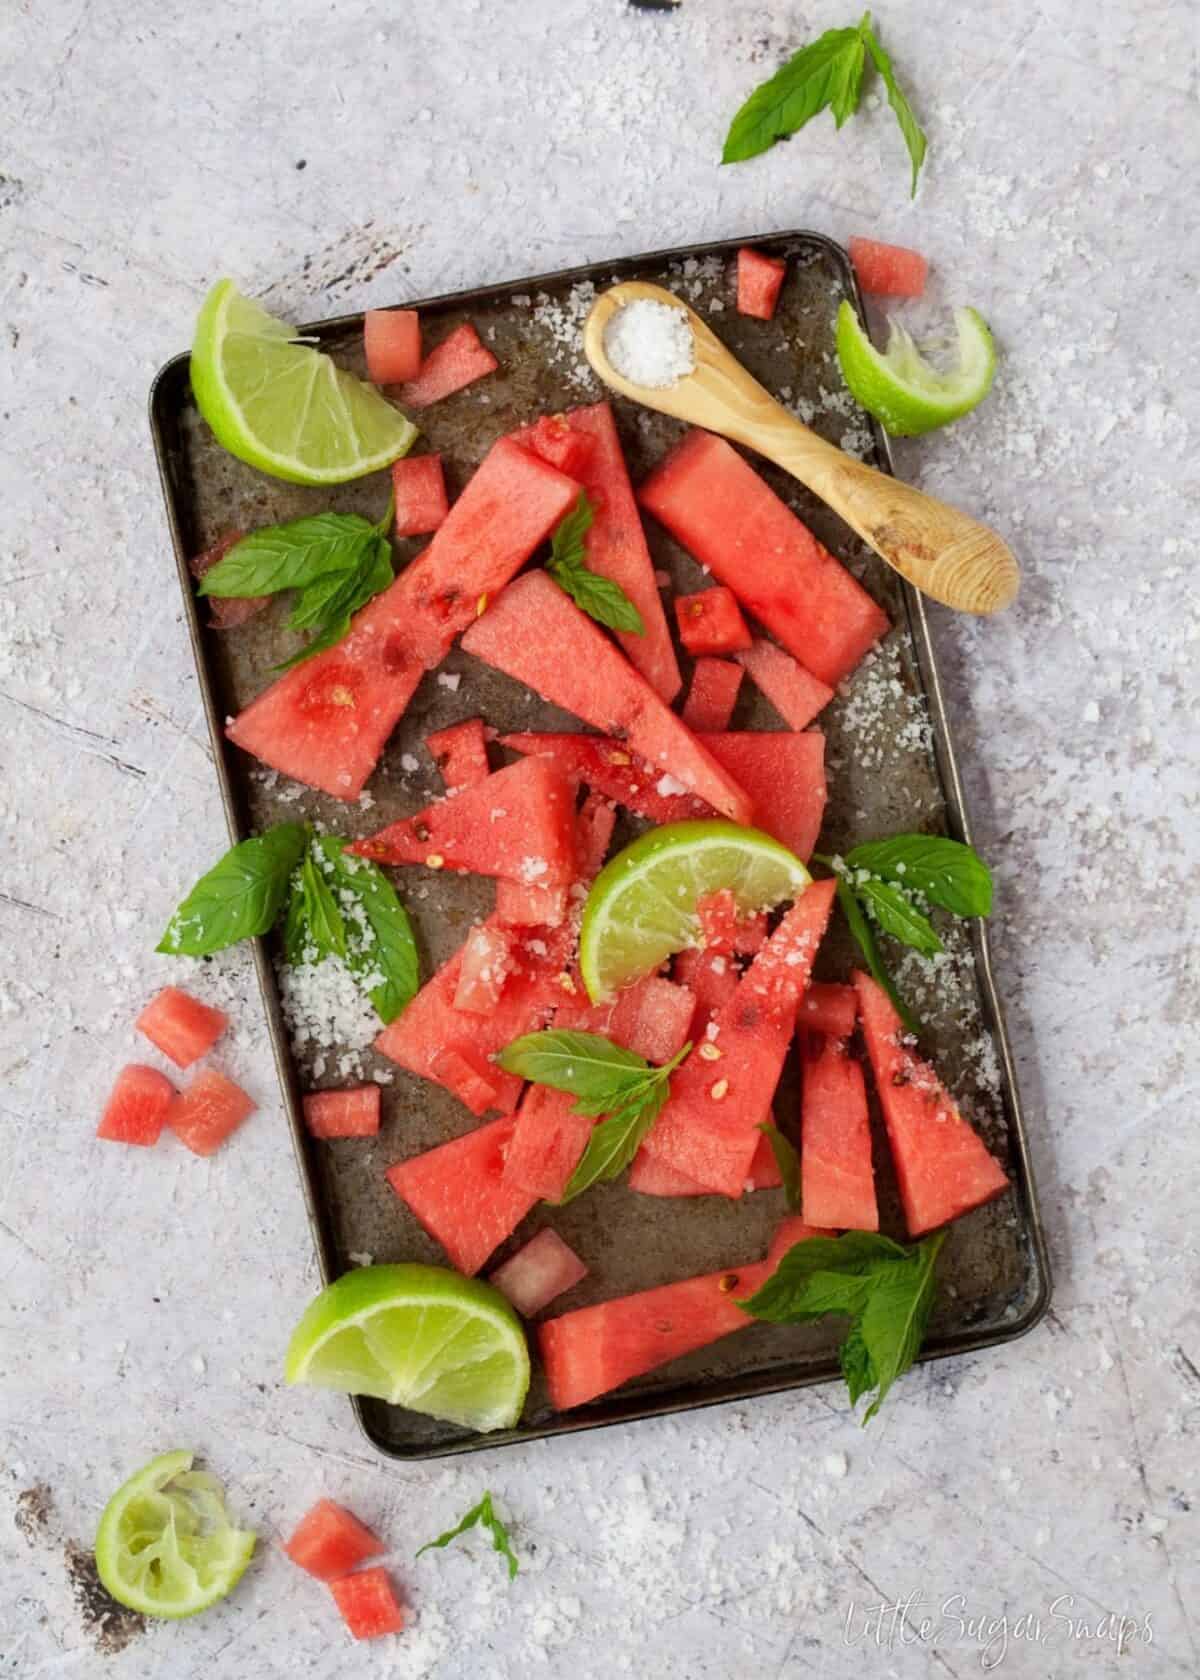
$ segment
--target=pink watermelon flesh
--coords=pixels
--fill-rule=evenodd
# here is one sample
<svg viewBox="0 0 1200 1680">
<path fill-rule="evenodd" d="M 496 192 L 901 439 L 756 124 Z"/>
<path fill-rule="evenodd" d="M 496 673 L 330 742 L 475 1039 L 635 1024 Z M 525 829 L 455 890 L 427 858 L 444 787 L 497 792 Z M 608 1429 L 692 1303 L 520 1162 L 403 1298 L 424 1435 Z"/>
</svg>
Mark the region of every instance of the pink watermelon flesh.
<svg viewBox="0 0 1200 1680">
<path fill-rule="evenodd" d="M 575 817 L 576 880 L 569 888 L 534 885 L 528 886 L 502 880 L 497 883 L 496 916 L 504 925 L 560 928 L 567 920 L 572 906 L 581 911 L 585 888 L 603 865 L 611 841 L 616 815 L 614 807 L 599 794 L 588 795 Z"/>
<path fill-rule="evenodd" d="M 918 1057 L 906 1042 L 903 1026 L 885 992 L 869 976 L 857 971 L 854 976 L 862 1025 L 885 1122 L 909 1236 L 918 1237 L 1003 1194 L 1009 1185 L 1006 1175 L 959 1110 L 930 1064 Z"/>
<path fill-rule="evenodd" d="M 695 998 L 688 988 L 662 976 L 650 975 L 619 992 L 609 1011 L 608 1025 L 601 1029 L 617 1043 L 658 1065 L 665 1063 L 678 1053 L 686 1042 L 695 1007 Z"/>
<path fill-rule="evenodd" d="M 737 654 L 738 661 L 761 691 L 793 730 L 803 730 L 834 697 L 834 690 L 815 677 L 779 646 L 760 638 Z"/>
<path fill-rule="evenodd" d="M 283 1549 L 293 1562 L 319 1580 L 329 1581 L 346 1575 L 365 1559 L 380 1554 L 388 1548 L 348 1510 L 330 1499 L 322 1498 L 304 1516 Z"/>
<path fill-rule="evenodd" d="M 197 1155 L 211 1156 L 256 1108 L 254 1102 L 238 1085 L 214 1069 L 206 1069 L 197 1074 L 188 1087 L 176 1095 L 166 1115 L 166 1122 L 184 1145 Z"/>
<path fill-rule="evenodd" d="M 588 885 L 603 866 L 612 840 L 616 817 L 614 806 L 600 793 L 592 792 L 586 797 L 577 814 L 576 831 L 578 880 Z"/>
<path fill-rule="evenodd" d="M 751 648 L 752 638 L 732 591 L 723 586 L 715 586 L 697 593 L 676 598 L 675 609 L 680 638 L 685 648 L 694 656 L 732 653 Z"/>
<path fill-rule="evenodd" d="M 768 936 L 768 920 L 765 913 L 742 918 L 732 889 L 724 888 L 699 900 L 696 908 L 700 923 L 703 949 L 711 954 L 728 955 L 735 953 L 752 955 L 758 953 Z"/>
<path fill-rule="evenodd" d="M 502 1292 L 521 1315 L 527 1318 L 533 1317 L 553 1300 L 587 1276 L 589 1268 L 556 1232 L 548 1227 L 538 1233 L 515 1254 L 489 1275 L 489 1281 Z"/>
<path fill-rule="evenodd" d="M 440 453 L 406 457 L 395 462 L 392 467 L 394 505 L 394 534 L 400 538 L 431 533 L 438 530 L 447 517 L 449 508 Z"/>
<path fill-rule="evenodd" d="M 695 732 L 713 733 L 727 730 L 732 718 L 742 678 L 742 668 L 734 662 L 715 658 L 701 657 L 696 660 L 691 686 L 682 713 L 683 721 Z"/>
<path fill-rule="evenodd" d="M 469 1133 L 389 1168 L 386 1175 L 389 1183 L 429 1234 L 442 1245 L 453 1265 L 467 1276 L 476 1273 L 499 1244 L 513 1232 L 537 1199 L 504 1177 L 504 1157 L 513 1133 L 513 1120 L 506 1116 L 484 1124 Z"/>
<path fill-rule="evenodd" d="M 712 808 L 694 795 L 679 791 L 680 785 L 671 774 L 655 770 L 624 743 L 602 735 L 545 732 L 516 734 L 501 737 L 501 745 L 513 750 L 545 759 L 555 764 L 573 783 L 586 785 L 594 791 L 659 824 L 712 815 Z"/>
<path fill-rule="evenodd" d="M 349 1632 L 357 1640 L 364 1640 L 402 1631 L 404 1626 L 403 1611 L 385 1569 L 377 1566 L 354 1572 L 327 1583 Z"/>
<path fill-rule="evenodd" d="M 357 1137 L 376 1135 L 380 1127 L 380 1087 L 374 1083 L 342 1090 L 331 1090 L 306 1094 L 303 1098 L 303 1113 L 308 1130 L 316 1138 Z"/>
<path fill-rule="evenodd" d="M 564 886 L 525 885 L 501 878 L 497 880 L 495 907 L 496 916 L 505 926 L 520 927 L 560 927 L 566 921 L 570 905 L 568 888 Z"/>
<path fill-rule="evenodd" d="M 834 1234 L 831 1230 L 811 1227 L 801 1216 L 792 1214 L 785 1216 L 776 1229 L 768 1248 L 767 1261 L 774 1267 L 788 1250 L 799 1242 L 806 1240 L 811 1237 L 826 1237 Z"/>
<path fill-rule="evenodd" d="M 709 1194 L 706 1188 L 678 1172 L 668 1163 L 647 1154 L 644 1149 L 639 1149 L 631 1166 L 627 1182 L 629 1189 L 643 1194 L 674 1198 Z"/>
<path fill-rule="evenodd" d="M 234 628 L 246 622 L 266 606 L 271 597 L 226 597 L 210 596 L 205 598 L 208 604 L 209 622 L 214 629 L 223 630 Z M 239 530 L 230 533 L 209 549 L 189 559 L 188 566 L 192 576 L 199 581 L 247 533 Z"/>
<path fill-rule="evenodd" d="M 468 322 L 461 325 L 425 356 L 415 377 L 401 385 L 398 395 L 400 406 L 405 409 L 424 409 L 496 370 L 499 364 L 495 356 L 483 345 L 474 326 Z"/>
<path fill-rule="evenodd" d="M 263 692 L 227 728 L 229 739 L 273 768 L 341 799 L 357 799 L 398 719 L 403 714 L 424 673 L 440 664 L 457 634 L 476 617 L 480 598 L 497 594 L 576 501 L 579 487 L 538 458 L 503 438 L 493 446 L 425 551 L 353 619 L 350 633 L 334 647 L 294 667 Z"/>
<path fill-rule="evenodd" d="M 485 727 L 481 718 L 471 718 L 426 736 L 426 745 L 448 788 L 472 787 L 486 780 L 491 773 L 487 755 Z"/>
<path fill-rule="evenodd" d="M 410 309 L 368 310 L 364 316 L 364 345 L 368 377 L 373 383 L 382 385 L 410 381 L 417 376 L 421 363 L 421 338 L 418 312 Z"/>
<path fill-rule="evenodd" d="M 761 1134 L 750 1167 L 747 1183 L 747 1188 L 752 1190 L 776 1188 L 782 1184 L 782 1178 L 775 1155 L 767 1138 Z"/>
<path fill-rule="evenodd" d="M 514 581 L 464 636 L 462 647 L 599 729 L 628 742 L 630 749 L 654 765 L 659 776 L 667 774 L 735 822 L 749 823 L 753 814 L 750 801 L 609 639 L 543 571 L 531 572 Z"/>
<path fill-rule="evenodd" d="M 811 730 L 802 732 L 732 732 L 701 737 L 704 746 L 745 789 L 754 804 L 756 825 L 780 841 L 805 862 L 812 855 L 823 821 L 827 792 L 824 764 L 825 739 L 821 731 Z"/>
<path fill-rule="evenodd" d="M 645 634 L 618 632 L 617 639 L 629 660 L 666 703 L 673 701 L 681 686 L 681 677 L 645 536 L 610 405 L 607 401 L 574 410 L 561 417 L 572 431 L 588 439 L 592 447 L 582 461 L 576 458 L 575 471 L 594 508 L 592 525 L 584 540 L 587 567 L 619 585 L 641 615 Z M 517 441 L 539 449 L 535 426 L 513 434 Z"/>
<path fill-rule="evenodd" d="M 886 615 L 837 560 L 829 554 L 740 454 L 721 438 L 692 429 L 640 487 L 639 500 L 699 562 L 707 566 L 807 669 L 829 686 L 836 686 L 889 627 Z"/>
<path fill-rule="evenodd" d="M 515 1118 L 515 1129 L 505 1165 L 505 1180 L 537 1199 L 555 1202 L 560 1201 L 568 1182 L 590 1139 L 594 1120 L 573 1112 L 575 1100 L 570 1094 L 531 1084 L 527 1088 Z"/>
<path fill-rule="evenodd" d="M 804 1032 L 800 1036 L 802 1075 L 801 1131 L 801 1203 L 805 1219 L 830 1228 L 878 1231 L 879 1225 L 872 1161 L 872 1148 L 863 1070 L 839 1041 Z"/>
<path fill-rule="evenodd" d="M 490 1109 L 504 1107 L 500 1099 L 491 1064 L 470 1046 L 446 1047 L 434 1056 L 429 1076 L 450 1090 L 475 1116 L 481 1116 Z"/>
<path fill-rule="evenodd" d="M 567 475 L 582 482 L 581 472 L 593 455 L 594 445 L 592 436 L 575 428 L 569 415 L 561 413 L 554 415 L 540 417 L 536 423 L 513 434 L 523 447 L 530 448 Z"/>
<path fill-rule="evenodd" d="M 170 1080 L 158 1070 L 141 1064 L 130 1064 L 121 1070 L 106 1104 L 96 1135 L 100 1139 L 149 1148 L 157 1143 L 168 1111 L 176 1095 L 176 1091 Z"/>
<path fill-rule="evenodd" d="M 469 935 L 462 950 L 462 964 L 454 998 L 454 1009 L 482 1015 L 489 1015 L 494 1012 L 514 964 L 513 940 L 507 930 L 491 922 L 477 926 Z"/>
<path fill-rule="evenodd" d="M 868 294 L 908 297 L 920 297 L 924 291 L 928 268 L 927 260 L 919 253 L 911 249 L 887 244 L 860 237 L 850 237 L 849 250 L 862 290 Z"/>
<path fill-rule="evenodd" d="M 165 987 L 143 1010 L 136 1020 L 136 1028 L 180 1068 L 187 1068 L 210 1050 L 228 1027 L 228 1017 L 220 1010 L 205 1004 L 176 987 Z"/>
<path fill-rule="evenodd" d="M 737 256 L 737 309 L 740 314 L 764 320 L 773 319 L 778 298 L 786 273 L 786 264 L 783 259 L 772 258 L 750 247 L 741 247 Z"/>
<path fill-rule="evenodd" d="M 689 1036 L 698 1041 L 709 1021 L 736 993 L 740 977 L 736 964 L 723 952 L 697 949 L 681 951 L 674 959 L 673 977 L 693 994 L 695 1005 Z"/>
<path fill-rule="evenodd" d="M 857 1017 L 857 995 L 853 986 L 813 981 L 801 1002 L 797 1020 L 798 1028 L 820 1033 L 835 1039 L 845 1039 L 852 1033 Z"/>
</svg>

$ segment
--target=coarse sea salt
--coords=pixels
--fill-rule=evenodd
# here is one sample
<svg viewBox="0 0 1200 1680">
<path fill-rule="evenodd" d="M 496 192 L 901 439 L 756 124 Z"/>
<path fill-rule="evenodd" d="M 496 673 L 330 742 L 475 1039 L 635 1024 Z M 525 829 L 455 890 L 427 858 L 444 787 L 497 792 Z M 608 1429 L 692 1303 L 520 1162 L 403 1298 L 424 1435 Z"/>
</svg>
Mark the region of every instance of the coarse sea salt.
<svg viewBox="0 0 1200 1680">
<path fill-rule="evenodd" d="M 693 371 L 695 364 L 694 341 L 688 318 L 684 311 L 651 299 L 636 299 L 618 310 L 604 331 L 604 349 L 612 365 L 623 377 L 636 384 L 651 388 L 666 388 Z"/>
</svg>

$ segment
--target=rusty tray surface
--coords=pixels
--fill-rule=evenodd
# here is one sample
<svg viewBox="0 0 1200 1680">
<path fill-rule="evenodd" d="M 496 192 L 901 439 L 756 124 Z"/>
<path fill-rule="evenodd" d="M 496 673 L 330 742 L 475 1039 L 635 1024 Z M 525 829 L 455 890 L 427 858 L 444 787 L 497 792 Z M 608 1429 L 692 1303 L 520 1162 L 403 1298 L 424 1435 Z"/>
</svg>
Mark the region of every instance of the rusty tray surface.
<svg viewBox="0 0 1200 1680">
<path fill-rule="evenodd" d="M 860 298 L 846 253 L 824 237 L 797 230 L 750 241 L 789 264 L 775 320 L 766 324 L 735 313 L 735 241 L 659 252 L 416 303 L 431 341 L 469 318 L 500 359 L 501 371 L 419 414 L 423 446 L 442 452 L 450 494 L 457 493 L 496 438 L 539 415 L 597 400 L 603 394 L 583 360 L 578 331 L 594 288 L 632 277 L 679 289 L 763 384 L 823 435 L 890 472 L 886 439 L 845 393 L 834 352 L 833 321 L 841 297 Z M 357 837 L 420 808 L 443 790 L 423 741 L 429 731 L 480 713 L 501 731 L 574 728 L 579 722 L 455 647 L 441 671 L 461 676 L 456 692 L 429 673 L 391 739 L 362 803 L 347 805 L 275 775 L 225 741 L 222 724 L 266 685 L 268 668 L 297 645 L 279 598 L 241 629 L 216 632 L 195 595 L 186 560 L 229 532 L 332 508 L 380 517 L 390 490 L 386 472 L 332 490 L 299 488 L 262 475 L 223 452 L 194 408 L 185 354 L 165 365 L 151 389 L 151 420 L 188 620 L 231 834 L 237 839 L 276 821 L 308 818 Z M 941 1287 L 923 1360 L 1008 1340 L 1033 1327 L 1049 1302 L 1050 1280 L 1016 1086 L 982 926 L 937 917 L 947 951 L 934 965 L 888 950 L 925 1027 L 923 1044 L 1014 1181 L 1012 1193 L 954 1225 L 940 1260 Z M 886 608 L 895 628 L 817 721 L 826 734 L 830 797 L 819 849 L 829 853 L 902 829 L 970 836 L 922 600 L 801 485 L 754 456 L 755 467 Z M 377 1139 L 315 1142 L 302 1125 L 300 1092 L 337 1083 L 341 1050 L 290 1044 L 275 967 L 282 955 L 274 938 L 256 942 L 255 958 L 324 1281 L 353 1266 L 352 1256 L 445 1263 L 443 1254 L 384 1181 L 386 1167 L 478 1124 L 451 1095 L 367 1050 L 353 1078 L 384 1075 L 382 1128 Z M 373 1400 L 353 1401 L 363 1430 L 383 1453 L 418 1458 L 468 1451 L 802 1386 L 837 1376 L 837 1327 L 754 1325 L 569 1414 L 550 1409 L 538 1369 L 518 1428 L 481 1437 Z M 785 1207 L 781 1190 L 695 1200 L 642 1197 L 620 1183 L 596 1188 L 563 1209 L 539 1204 L 489 1266 L 551 1222 L 590 1265 L 591 1275 L 545 1314 L 760 1258 Z M 490 881 L 412 868 L 393 877 L 414 921 L 426 979 L 492 905 Z M 612 397 L 621 439 L 635 484 L 684 430 L 680 423 Z M 701 568 L 648 518 L 646 531 L 655 563 L 682 593 L 703 586 Z M 364 373 L 361 314 L 306 327 L 345 366 Z M 903 1237 L 891 1167 L 873 1094 L 872 1118 L 883 1230 Z M 836 919 L 816 961 L 818 978 L 845 978 L 857 958 L 849 933 Z M 780 720 L 746 680 L 731 727 L 779 729 Z M 797 1086 L 790 1064 L 777 1097 L 777 1115 L 794 1135 Z M 425 538 L 397 543 L 401 564 L 425 546 Z M 622 817 L 617 844 L 641 827 Z"/>
</svg>

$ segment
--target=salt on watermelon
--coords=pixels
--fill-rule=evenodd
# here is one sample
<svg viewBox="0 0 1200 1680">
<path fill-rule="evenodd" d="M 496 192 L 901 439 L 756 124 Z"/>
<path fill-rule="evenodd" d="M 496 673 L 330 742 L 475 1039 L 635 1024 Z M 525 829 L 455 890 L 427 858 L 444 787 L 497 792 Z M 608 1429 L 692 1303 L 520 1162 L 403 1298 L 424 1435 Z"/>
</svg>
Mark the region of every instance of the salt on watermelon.
<svg viewBox="0 0 1200 1680">
<path fill-rule="evenodd" d="M 293 1562 L 319 1580 L 330 1581 L 346 1575 L 365 1559 L 383 1553 L 386 1549 L 382 1542 L 346 1508 L 327 1498 L 321 1498 L 303 1517 L 283 1549 Z"/>
<path fill-rule="evenodd" d="M 736 594 L 741 602 L 805 667 L 827 685 L 835 686 L 889 628 L 886 615 L 739 453 L 723 439 L 696 429 L 689 431 L 640 487 L 639 500 L 688 551 Z"/>
<path fill-rule="evenodd" d="M 865 1084 L 862 1069 L 838 1040 L 802 1032 L 799 1037 L 802 1073 L 801 1124 L 801 1204 L 805 1220 L 830 1228 L 878 1231 L 879 1225 L 872 1160 L 872 1149 Z"/>
<path fill-rule="evenodd" d="M 531 426 L 524 428 L 514 435 L 523 447 L 531 448 L 543 458 L 571 477 L 581 480 L 581 473 L 593 455 L 594 443 L 591 435 L 573 425 L 571 417 L 563 413 L 542 417 Z"/>
<path fill-rule="evenodd" d="M 256 1108 L 255 1102 L 238 1085 L 215 1069 L 205 1069 L 195 1076 L 189 1085 L 176 1095 L 165 1116 L 166 1123 L 188 1149 L 200 1156 L 211 1156 Z"/>
<path fill-rule="evenodd" d="M 463 947 L 461 968 L 454 998 L 454 1009 L 481 1015 L 490 1015 L 495 1009 L 514 964 L 514 941 L 509 931 L 492 921 L 473 928 Z"/>
<path fill-rule="evenodd" d="M 514 581 L 463 637 L 462 647 L 605 733 L 627 740 L 630 749 L 654 766 L 659 776 L 668 775 L 733 821 L 749 823 L 753 815 L 751 802 L 610 640 L 543 571 L 532 571 Z"/>
<path fill-rule="evenodd" d="M 741 979 L 731 999 L 720 1008 L 706 1029 L 704 1041 L 672 1078 L 670 1098 L 641 1147 L 696 1182 L 733 1198 L 742 1194 L 761 1135 L 758 1128 L 770 1118 L 771 1106 L 793 1031 L 797 1007 L 809 980 L 812 963 L 829 917 L 835 890 L 834 880 L 812 882 L 788 912 Z"/>
<path fill-rule="evenodd" d="M 771 257 L 750 247 L 741 247 L 737 254 L 737 309 L 740 314 L 769 321 L 774 315 L 778 298 L 786 273 L 785 260 Z"/>
<path fill-rule="evenodd" d="M 404 1626 L 403 1611 L 387 1573 L 382 1567 L 375 1566 L 329 1581 L 328 1585 L 349 1632 L 357 1640 L 366 1640 L 402 1631 Z"/>
<path fill-rule="evenodd" d="M 834 697 L 834 690 L 807 671 L 787 651 L 759 637 L 737 655 L 738 661 L 761 691 L 793 730 L 803 730 Z"/>
<path fill-rule="evenodd" d="M 835 1039 L 846 1039 L 853 1031 L 857 1017 L 857 995 L 853 986 L 813 981 L 801 1001 L 797 1019 L 798 1029 L 821 1033 Z"/>
<path fill-rule="evenodd" d="M 158 993 L 139 1015 L 135 1024 L 138 1030 L 178 1067 L 187 1068 L 210 1050 L 228 1027 L 228 1017 L 224 1012 L 201 1002 L 179 988 L 168 986 Z"/>
<path fill-rule="evenodd" d="M 704 949 L 690 949 L 677 953 L 673 965 L 673 977 L 692 993 L 695 1001 L 693 1017 L 689 1032 L 693 1040 L 699 1040 L 710 1020 L 731 999 L 737 988 L 740 977 L 737 966 L 726 953 Z"/>
<path fill-rule="evenodd" d="M 170 1080 L 158 1070 L 141 1064 L 130 1064 L 121 1070 L 106 1104 L 96 1135 L 100 1139 L 144 1147 L 153 1146 L 158 1140 L 169 1109 L 177 1093 Z"/>
<path fill-rule="evenodd" d="M 378 1134 L 380 1127 L 381 1094 L 378 1084 L 369 1083 L 345 1089 L 306 1093 L 303 1098 L 303 1111 L 307 1128 L 314 1137 L 325 1139 L 331 1138 L 371 1136 Z"/>
<path fill-rule="evenodd" d="M 394 534 L 399 537 L 429 534 L 440 528 L 448 514 L 449 506 L 445 485 L 441 454 L 424 454 L 405 457 L 392 464 L 394 508 Z"/>
<path fill-rule="evenodd" d="M 863 291 L 874 295 L 918 297 L 924 293 L 928 269 L 927 259 L 914 250 L 859 237 L 851 237 L 848 243 L 850 256 Z"/>
<path fill-rule="evenodd" d="M 440 664 L 457 634 L 477 616 L 481 601 L 499 592 L 578 498 L 578 486 L 537 457 L 502 438 L 492 447 L 426 550 L 353 619 L 349 634 L 335 646 L 293 667 L 248 705 L 227 729 L 230 740 L 278 771 L 344 800 L 357 800 L 398 718 L 403 714 L 424 673 Z"/>
<path fill-rule="evenodd" d="M 449 396 L 496 370 L 499 364 L 492 352 L 482 343 L 474 326 L 467 321 L 455 329 L 438 345 L 425 356 L 415 377 L 401 385 L 397 398 L 403 408 L 420 410 Z"/>
<path fill-rule="evenodd" d="M 418 311 L 409 309 L 367 310 L 364 316 L 364 345 L 368 378 L 378 385 L 401 383 L 416 378 L 421 364 L 421 337 Z"/>
<path fill-rule="evenodd" d="M 576 878 L 571 887 L 530 885 L 498 880 L 495 909 L 498 920 L 507 926 L 560 928 L 567 920 L 573 893 L 577 903 L 581 902 L 581 889 L 590 883 L 603 864 L 611 841 L 616 815 L 614 807 L 598 793 L 587 796 L 575 816 Z"/>
<path fill-rule="evenodd" d="M 553 1300 L 587 1276 L 589 1268 L 561 1237 L 551 1227 L 546 1227 L 492 1273 L 487 1280 L 497 1287 L 523 1317 L 532 1318 Z"/>
<path fill-rule="evenodd" d="M 347 848 L 355 855 L 388 865 L 423 864 L 429 868 L 467 871 L 532 884 L 559 884 L 574 879 L 574 792 L 566 777 L 543 758 L 527 758 L 504 768 L 474 786 L 460 788 L 411 817 L 401 819 Z"/>
<path fill-rule="evenodd" d="M 913 1052 L 898 1014 L 883 989 L 869 975 L 854 973 L 861 1021 L 884 1119 L 909 1235 L 918 1237 L 1003 1194 L 1009 1183 L 1003 1170 L 962 1115 L 931 1065 Z"/>
<path fill-rule="evenodd" d="M 732 653 L 751 648 L 752 638 L 732 591 L 724 586 L 715 586 L 694 594 L 676 597 L 675 610 L 680 637 L 685 648 L 694 656 Z"/>
<path fill-rule="evenodd" d="M 491 773 L 487 755 L 485 727 L 481 718 L 475 717 L 426 736 L 426 744 L 447 788 L 471 787 L 486 780 Z"/>
<path fill-rule="evenodd" d="M 696 661 L 689 693 L 682 712 L 683 721 L 695 732 L 722 732 L 728 729 L 734 710 L 742 678 L 742 667 L 731 661 L 701 656 Z"/>
<path fill-rule="evenodd" d="M 617 639 L 629 660 L 664 701 L 670 704 L 681 688 L 681 678 L 638 508 L 627 471 L 611 406 L 606 401 L 573 410 L 560 417 L 572 431 L 589 440 L 591 447 L 583 460 L 576 458 L 570 475 L 579 479 L 593 507 L 593 522 L 584 540 L 586 564 L 592 570 L 616 583 L 634 604 L 641 617 L 645 633 L 618 632 Z M 535 426 L 513 434 L 517 441 L 545 452 Z"/>
<path fill-rule="evenodd" d="M 499 921 L 506 926 L 520 928 L 538 927 L 559 928 L 566 922 L 570 907 L 569 889 L 562 885 L 525 884 L 499 878 L 496 887 L 495 912 Z"/>
<path fill-rule="evenodd" d="M 603 796 L 659 824 L 712 815 L 712 806 L 685 791 L 673 775 L 655 769 L 625 743 L 603 735 L 565 732 L 528 732 L 501 737 L 501 745 L 523 754 L 544 758 L 561 770 L 575 785 L 585 785 Z"/>
<path fill-rule="evenodd" d="M 812 854 L 823 822 L 827 791 L 824 763 L 825 739 L 821 731 L 811 730 L 800 732 L 734 732 L 700 737 L 703 745 L 748 794 L 754 804 L 756 824 L 806 861 Z"/>
<path fill-rule="evenodd" d="M 680 1051 L 686 1042 L 695 1007 L 695 997 L 687 987 L 660 975 L 649 975 L 620 991 L 611 1004 L 598 1007 L 607 1017 L 606 1023 L 593 1029 L 604 1033 L 617 1043 L 657 1065 L 665 1064 Z"/>
<path fill-rule="evenodd" d="M 513 1135 L 514 1121 L 507 1115 L 387 1169 L 387 1180 L 424 1228 L 444 1248 L 452 1264 L 463 1274 L 474 1275 L 530 1210 L 537 1198 L 504 1177 L 504 1157 Z"/>
<path fill-rule="evenodd" d="M 207 596 L 209 623 L 214 629 L 225 630 L 237 627 L 246 622 L 266 606 L 271 597 L 229 597 Z M 236 530 L 228 534 L 209 549 L 191 557 L 188 562 L 189 571 L 198 582 L 246 535 L 244 531 Z"/>
</svg>

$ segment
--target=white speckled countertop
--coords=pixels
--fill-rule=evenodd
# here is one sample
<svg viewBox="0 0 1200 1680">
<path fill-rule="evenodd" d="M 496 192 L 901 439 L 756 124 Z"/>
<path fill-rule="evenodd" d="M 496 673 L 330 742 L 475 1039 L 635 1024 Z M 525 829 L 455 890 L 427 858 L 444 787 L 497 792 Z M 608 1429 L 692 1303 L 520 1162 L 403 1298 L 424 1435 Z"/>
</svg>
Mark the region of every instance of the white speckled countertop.
<svg viewBox="0 0 1200 1680">
<path fill-rule="evenodd" d="M 969 1676 L 992 1658 L 1003 1676 L 1200 1674 L 1197 1246 L 1198 599 L 1197 32 L 1188 0 L 963 7 L 944 0 L 887 0 L 880 22 L 930 133 L 931 161 L 915 206 L 891 116 L 876 104 L 836 136 L 828 117 L 756 164 L 717 168 L 723 126 L 745 92 L 789 47 L 854 12 L 848 5 L 685 0 L 676 14 L 635 12 L 620 0 L 445 0 L 426 6 L 260 0 L 7 0 L 0 21 L 0 1554 L 0 1676 L 427 1676 Z M 247 964 L 224 961 L 220 984 L 243 1002 L 231 1060 L 264 1109 L 212 1163 L 93 1146 L 96 1109 L 118 1065 L 136 1051 L 131 1019 L 165 967 L 146 953 L 184 883 L 225 841 L 143 411 L 153 370 L 187 342 L 198 298 L 222 271 L 299 319 L 667 244 L 800 225 L 918 244 L 934 261 L 939 298 L 977 304 L 994 326 L 1005 360 L 990 403 L 952 432 L 897 450 L 903 469 L 1011 533 L 1027 571 L 1020 605 L 991 625 L 935 617 L 978 835 L 1001 880 L 996 943 L 1057 1277 L 1052 1314 L 1025 1340 L 913 1374 L 864 1433 L 831 1388 L 414 1469 L 372 1457 L 340 1399 L 279 1386 L 280 1341 L 315 1283 L 310 1240 Z M 201 1449 L 268 1543 L 235 1597 L 196 1623 L 141 1630 L 99 1620 L 84 1557 L 106 1494 L 152 1450 L 178 1443 Z M 323 1594 L 272 1543 L 320 1491 L 345 1501 L 388 1536 L 414 1614 L 410 1632 L 371 1651 L 351 1648 Z M 453 1520 L 487 1484 L 513 1518 L 525 1568 L 513 1588 L 480 1546 L 411 1559 L 415 1545 Z M 920 1596 L 904 1623 L 869 1608 Z M 1106 1613 L 1131 1618 L 1123 1657 Z M 959 1633 L 968 1616 L 1007 1626 Z"/>
</svg>

